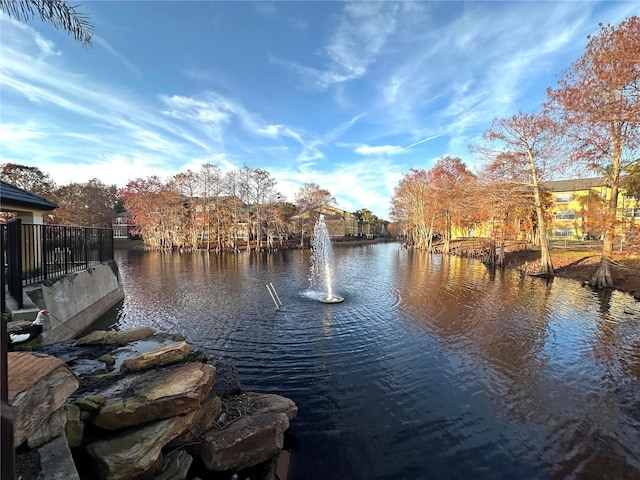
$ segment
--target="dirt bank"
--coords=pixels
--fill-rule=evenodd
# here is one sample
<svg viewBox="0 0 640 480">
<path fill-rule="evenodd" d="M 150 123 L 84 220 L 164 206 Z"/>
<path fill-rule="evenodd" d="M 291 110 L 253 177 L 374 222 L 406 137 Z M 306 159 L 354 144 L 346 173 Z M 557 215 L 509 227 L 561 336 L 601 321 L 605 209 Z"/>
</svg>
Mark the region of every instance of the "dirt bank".
<svg viewBox="0 0 640 480">
<path fill-rule="evenodd" d="M 552 250 L 551 256 L 556 276 L 573 279 L 581 282 L 590 281 L 597 268 L 600 261 L 600 254 L 595 252 Z M 640 256 L 636 254 L 631 255 L 626 253 L 622 254 L 614 253 L 612 257 L 612 277 L 615 289 L 631 294 L 640 300 Z M 507 253 L 506 260 L 508 266 L 517 267 L 532 273 L 537 269 L 540 258 L 540 252 L 536 250 L 525 250 L 516 252 Z"/>
</svg>

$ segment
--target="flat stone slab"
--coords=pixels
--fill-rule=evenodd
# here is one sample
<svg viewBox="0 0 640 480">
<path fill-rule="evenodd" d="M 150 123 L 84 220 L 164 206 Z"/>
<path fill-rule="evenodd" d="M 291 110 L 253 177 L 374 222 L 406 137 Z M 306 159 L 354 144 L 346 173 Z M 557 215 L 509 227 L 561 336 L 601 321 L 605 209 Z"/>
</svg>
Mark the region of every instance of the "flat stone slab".
<svg viewBox="0 0 640 480">
<path fill-rule="evenodd" d="M 203 434 L 200 447 L 200 455 L 207 469 L 218 471 L 231 470 L 240 470 L 254 466 L 276 456 L 283 448 L 284 431 L 288 429 L 290 420 L 296 416 L 298 409 L 293 401 L 280 395 L 249 392 L 235 396 L 226 398 L 223 401 L 223 412 L 214 426 Z"/>
<path fill-rule="evenodd" d="M 141 374 L 133 374 L 123 378 L 101 393 L 106 396 L 106 403 L 98 412 L 93 421 L 94 425 L 101 428 L 111 430 L 140 425 L 156 420 L 175 416 L 198 410 L 202 401 L 207 397 L 215 380 L 215 366 L 195 362 L 175 367 L 148 371 Z"/>
<path fill-rule="evenodd" d="M 222 430 L 211 429 L 203 434 L 200 446 L 200 456 L 207 469 L 217 471 L 240 470 L 257 465 L 275 456 L 282 450 L 284 441 L 284 432 L 289 426 L 289 420 L 286 414 L 280 413 L 267 412 L 255 415 L 251 415 L 240 418 Z"/>
<path fill-rule="evenodd" d="M 122 331 L 108 331 L 96 330 L 78 340 L 79 345 L 100 344 L 107 344 L 112 345 L 119 344 L 123 344 L 147 338 L 155 334 L 156 330 L 151 327 L 146 326 Z"/>
<path fill-rule="evenodd" d="M 42 472 L 42 476 L 43 480 L 79 480 L 79 476 L 68 445 L 65 436 L 59 436 L 41 447 L 38 450 Z"/>
<path fill-rule="evenodd" d="M 127 430 L 112 438 L 97 441 L 88 445 L 87 452 L 95 462 L 95 473 L 100 480 L 125 480 L 138 477 L 153 469 L 161 461 L 161 449 L 174 438 L 185 430 L 190 423 L 195 412 L 153 422 L 141 428 Z"/>
<path fill-rule="evenodd" d="M 54 357 L 30 352 L 8 352 L 8 396 L 9 403 L 15 406 L 14 442 L 16 447 L 20 445 L 48 423 L 53 414 L 62 407 L 71 394 L 75 391 L 79 384 L 79 380 L 66 364 Z"/>
<path fill-rule="evenodd" d="M 180 362 L 185 360 L 189 355 L 191 351 L 191 346 L 184 341 L 173 343 L 144 353 L 134 358 L 124 360 L 121 365 L 121 371 L 126 372 L 136 372 Z"/>
<path fill-rule="evenodd" d="M 203 401 L 200 407 L 197 411 L 191 423 L 186 430 L 169 444 L 167 448 L 179 448 L 186 444 L 191 444 L 196 441 L 205 431 L 209 430 L 220 415 L 222 411 L 222 401 L 213 391 L 209 397 Z"/>
</svg>

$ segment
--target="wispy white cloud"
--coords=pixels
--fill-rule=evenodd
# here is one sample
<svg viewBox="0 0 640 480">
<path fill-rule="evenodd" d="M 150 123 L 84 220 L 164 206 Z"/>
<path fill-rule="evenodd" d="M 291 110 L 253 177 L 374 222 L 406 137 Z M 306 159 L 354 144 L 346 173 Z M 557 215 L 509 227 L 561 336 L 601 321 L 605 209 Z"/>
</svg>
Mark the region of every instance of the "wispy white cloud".
<svg viewBox="0 0 640 480">
<path fill-rule="evenodd" d="M 392 156 L 401 154 L 406 152 L 414 147 L 438 138 L 443 135 L 434 135 L 414 142 L 406 146 L 390 145 L 373 146 L 365 145 L 359 145 L 354 149 L 355 153 L 369 156 L 371 155 L 376 156 Z"/>
<path fill-rule="evenodd" d="M 49 40 L 44 39 L 37 33 L 34 38 L 36 43 L 39 47 L 41 51 L 43 56 L 48 56 L 52 55 L 55 56 L 59 56 L 63 53 L 55 48 L 55 43 Z"/>
<path fill-rule="evenodd" d="M 304 142 L 299 134 L 288 127 L 281 125 L 268 125 L 255 131 L 259 134 L 267 136 L 272 138 L 289 137 L 294 139 L 300 144 L 304 145 Z"/>
<path fill-rule="evenodd" d="M 366 155 L 386 155 L 390 156 L 400 154 L 404 149 L 399 146 L 392 146 L 388 145 L 380 146 L 374 146 L 362 145 L 355 148 L 355 152 L 359 154 Z"/>
<path fill-rule="evenodd" d="M 346 133 L 363 118 L 367 116 L 367 112 L 363 112 L 354 116 L 348 120 L 340 124 L 334 128 L 327 134 L 325 135 L 324 140 L 325 142 L 330 143 L 342 137 Z"/>
<path fill-rule="evenodd" d="M 519 108 L 531 109 L 531 88 L 538 88 L 538 101 L 542 101 L 546 85 L 537 85 L 539 78 L 559 73 L 563 67 L 558 65 L 558 58 L 568 55 L 572 49 L 579 53 L 582 46 L 575 41 L 583 35 L 595 4 L 589 4 L 577 10 L 575 4 L 564 2 L 548 2 L 543 9 L 532 3 L 456 3 L 437 2 L 429 5 L 432 15 L 423 15 L 419 34 L 412 30 L 405 32 L 411 39 L 400 39 L 407 45 L 421 45 L 408 55 L 392 58 L 377 82 L 379 86 L 379 104 L 387 114 L 387 134 L 410 131 L 416 134 L 433 134 L 435 129 L 429 130 L 429 125 L 437 125 L 437 131 L 451 138 L 451 145 L 464 143 L 475 135 L 471 131 L 490 127 L 492 118 L 511 114 Z M 436 11 L 447 11 L 452 21 L 442 23 Z M 500 16 L 501 22 L 495 22 L 495 16 Z M 529 21 L 522 23 L 524 16 Z"/>
<path fill-rule="evenodd" d="M 278 188 L 291 202 L 295 198 L 295 194 L 304 183 L 313 182 L 318 184 L 330 191 L 336 198 L 339 207 L 348 211 L 355 211 L 366 207 L 382 218 L 388 218 L 391 197 L 394 188 L 402 176 L 402 171 L 400 167 L 381 158 L 340 163 L 328 170 L 315 169 L 311 166 L 307 168 L 300 168 L 296 171 L 273 169 L 272 172 L 278 183 Z"/>
<path fill-rule="evenodd" d="M 117 51 L 104 39 L 98 35 L 94 35 L 91 42 L 103 48 L 111 55 L 123 64 L 136 78 L 141 79 L 142 77 L 142 72 L 140 68 L 131 62 L 123 55 Z"/>
<path fill-rule="evenodd" d="M 261 15 L 268 17 L 275 15 L 277 8 L 275 3 L 273 2 L 261 1 L 263 2 L 255 2 L 255 10 Z"/>
<path fill-rule="evenodd" d="M 35 126 L 33 122 L 22 124 L 16 124 L 0 123 L 0 142 L 12 142 L 28 140 L 43 136 L 43 132 L 39 131 Z"/>
<path fill-rule="evenodd" d="M 336 84 L 360 78 L 366 75 L 369 67 L 374 62 L 398 27 L 399 17 L 410 10 L 410 3 L 398 2 L 353 2 L 345 4 L 340 16 L 329 35 L 329 38 L 323 49 L 323 58 L 325 64 L 323 68 L 312 67 L 274 56 L 269 56 L 272 63 L 285 67 L 303 79 L 306 84 L 314 88 L 324 90 Z"/>
</svg>

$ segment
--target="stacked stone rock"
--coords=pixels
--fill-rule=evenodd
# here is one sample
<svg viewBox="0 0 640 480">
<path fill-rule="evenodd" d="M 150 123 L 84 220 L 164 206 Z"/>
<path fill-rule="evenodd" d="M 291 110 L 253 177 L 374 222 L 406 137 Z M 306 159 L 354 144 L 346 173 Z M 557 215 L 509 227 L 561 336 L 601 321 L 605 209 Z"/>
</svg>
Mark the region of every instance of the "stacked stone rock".
<svg viewBox="0 0 640 480">
<path fill-rule="evenodd" d="M 207 469 L 215 471 L 239 471 L 277 458 L 283 447 L 284 433 L 298 411 L 293 401 L 278 395 L 239 392 L 239 382 L 225 380 L 224 391 L 216 388 L 216 368 L 202 351 L 193 348 L 179 336 L 158 333 L 147 327 L 122 332 L 97 331 L 77 341 L 56 345 L 44 350 L 56 356 L 22 353 L 18 355 L 30 355 L 38 362 L 49 365 L 50 374 L 27 388 L 13 388 L 13 397 L 17 410 L 15 444 L 20 445 L 27 439 L 36 446 L 61 433 L 62 427 L 69 446 L 77 452 L 76 458 L 86 457 L 93 478 L 109 480 L 125 480 L 139 478 L 184 479 L 196 454 Z M 10 366 L 10 388 L 14 377 Z"/>
</svg>

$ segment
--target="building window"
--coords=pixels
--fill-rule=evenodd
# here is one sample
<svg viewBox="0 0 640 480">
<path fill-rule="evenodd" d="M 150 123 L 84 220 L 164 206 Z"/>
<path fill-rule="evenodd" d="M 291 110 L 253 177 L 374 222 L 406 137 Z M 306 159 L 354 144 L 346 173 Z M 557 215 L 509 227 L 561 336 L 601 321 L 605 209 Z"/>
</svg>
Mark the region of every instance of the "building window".
<svg viewBox="0 0 640 480">
<path fill-rule="evenodd" d="M 114 229 L 113 232 L 113 236 L 116 237 L 120 238 L 124 237 L 123 233 L 122 231 L 118 229 Z"/>
<path fill-rule="evenodd" d="M 573 198 L 573 194 L 569 193 L 560 193 L 556 195 L 556 203 L 569 203 Z"/>
<path fill-rule="evenodd" d="M 575 211 L 573 210 L 565 210 L 561 211 L 557 211 L 556 214 L 556 220 L 571 220 L 575 219 Z"/>
<path fill-rule="evenodd" d="M 623 214 L 625 217 L 629 217 L 636 218 L 640 219 L 640 208 L 626 208 L 628 209 L 623 209 Z"/>
<path fill-rule="evenodd" d="M 558 237 L 565 238 L 574 236 L 573 235 L 573 228 L 569 227 L 559 227 L 555 229 L 555 236 Z"/>
</svg>

